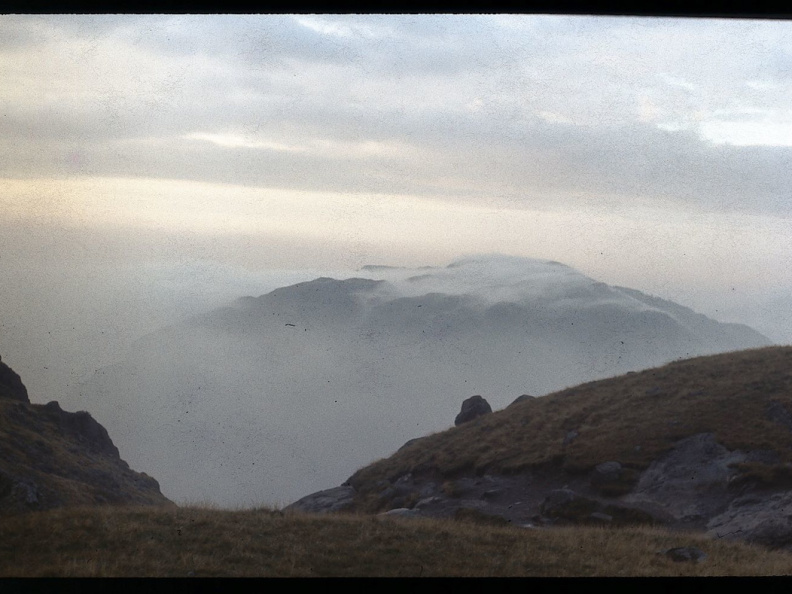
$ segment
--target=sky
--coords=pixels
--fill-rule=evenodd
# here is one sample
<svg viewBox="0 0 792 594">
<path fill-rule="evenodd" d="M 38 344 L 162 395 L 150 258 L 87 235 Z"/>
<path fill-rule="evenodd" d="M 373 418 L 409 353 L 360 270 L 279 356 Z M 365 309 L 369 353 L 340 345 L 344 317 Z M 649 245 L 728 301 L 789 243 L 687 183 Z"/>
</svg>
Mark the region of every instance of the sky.
<svg viewBox="0 0 792 594">
<path fill-rule="evenodd" d="M 234 298 L 321 275 L 352 276 L 362 265 L 438 266 L 470 253 L 499 253 L 560 261 L 602 282 L 634 288 L 684 304 L 718 320 L 748 323 L 778 343 L 792 343 L 792 21 L 515 15 L 225 15 L 0 15 L 0 302 L 0 353 L 23 377 L 35 401 L 55 399 L 54 391 L 120 356 L 133 339 L 177 319 Z"/>
</svg>

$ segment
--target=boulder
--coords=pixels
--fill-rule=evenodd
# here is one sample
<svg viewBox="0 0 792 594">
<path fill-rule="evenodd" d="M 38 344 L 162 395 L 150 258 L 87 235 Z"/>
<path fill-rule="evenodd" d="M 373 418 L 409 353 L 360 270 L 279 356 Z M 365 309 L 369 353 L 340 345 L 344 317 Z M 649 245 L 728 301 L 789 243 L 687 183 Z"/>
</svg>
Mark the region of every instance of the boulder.
<svg viewBox="0 0 792 594">
<path fill-rule="evenodd" d="M 475 395 L 463 401 L 460 412 L 455 419 L 455 425 L 457 426 L 470 421 L 480 416 L 492 413 L 491 405 L 480 395 Z"/>
<path fill-rule="evenodd" d="M 701 562 L 706 559 L 707 555 L 699 549 L 694 547 L 674 547 L 663 552 L 667 557 L 676 562 L 692 562 L 696 563 Z"/>
<path fill-rule="evenodd" d="M 631 493 L 624 497 L 624 502 L 634 504 L 661 503 L 664 511 L 672 516 L 675 521 L 704 525 L 708 519 L 722 512 L 734 497 L 734 493 L 728 489 L 729 480 L 738 473 L 734 465 L 745 460 L 745 454 L 738 451 L 730 451 L 716 442 L 712 433 L 694 435 L 677 442 L 672 450 L 654 460 L 641 476 Z"/>
<path fill-rule="evenodd" d="M 597 502 L 582 496 L 575 492 L 569 489 L 557 489 L 549 492 L 549 493 L 540 507 L 541 513 L 547 517 L 567 520 L 575 522 L 585 521 L 591 514 L 598 511 L 600 507 Z"/>
<path fill-rule="evenodd" d="M 417 510 L 405 508 L 396 508 L 377 514 L 378 516 L 393 517 L 413 518 L 420 517 L 420 514 Z"/>
<path fill-rule="evenodd" d="M 352 506 L 356 492 L 354 488 L 350 486 L 342 486 L 317 492 L 306 496 L 284 508 L 284 511 L 295 511 L 307 513 L 330 513 L 342 511 L 348 509 Z"/>
<path fill-rule="evenodd" d="M 590 480 L 592 487 L 601 488 L 609 485 L 618 482 L 622 475 L 622 465 L 616 461 L 607 461 L 596 466 L 591 473 Z"/>
<path fill-rule="evenodd" d="M 710 519 L 707 525 L 708 534 L 715 538 L 740 539 L 772 548 L 783 548 L 792 549 L 792 524 L 789 520 L 792 515 L 792 493 L 785 491 L 778 493 L 757 493 L 735 498 L 724 512 Z"/>
</svg>

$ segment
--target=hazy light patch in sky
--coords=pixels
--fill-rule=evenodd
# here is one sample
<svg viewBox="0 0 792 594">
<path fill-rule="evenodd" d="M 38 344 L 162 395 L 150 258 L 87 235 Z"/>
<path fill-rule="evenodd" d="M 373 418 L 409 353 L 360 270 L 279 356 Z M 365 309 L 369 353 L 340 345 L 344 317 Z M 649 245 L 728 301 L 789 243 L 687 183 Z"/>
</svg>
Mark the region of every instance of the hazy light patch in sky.
<svg viewBox="0 0 792 594">
<path fill-rule="evenodd" d="M 89 228 L 118 227 L 201 236 L 239 237 L 254 233 L 272 240 L 290 239 L 303 243 L 331 241 L 352 247 L 379 243 L 395 265 L 403 262 L 402 249 L 409 244 L 419 249 L 431 265 L 473 250 L 559 260 L 607 282 L 637 285 L 685 284 L 716 289 L 728 284 L 761 286 L 782 281 L 792 283 L 792 267 L 778 266 L 788 260 L 789 232 L 786 220 L 773 217 L 730 213 L 716 214 L 691 208 L 671 210 L 640 202 L 613 212 L 601 212 L 598 207 L 575 209 L 492 208 L 409 196 L 300 192 L 205 183 L 131 179 L 101 178 L 51 181 L 5 180 L 0 183 L 0 202 L 8 215 L 27 221 Z M 329 254 L 323 265 L 333 268 L 350 270 L 372 262 L 365 249 Z"/>
<path fill-rule="evenodd" d="M 739 146 L 783 146 L 792 147 L 792 121 L 785 122 L 759 121 L 710 121 L 701 124 L 701 131 L 703 136 L 715 143 L 721 143 Z"/>
</svg>

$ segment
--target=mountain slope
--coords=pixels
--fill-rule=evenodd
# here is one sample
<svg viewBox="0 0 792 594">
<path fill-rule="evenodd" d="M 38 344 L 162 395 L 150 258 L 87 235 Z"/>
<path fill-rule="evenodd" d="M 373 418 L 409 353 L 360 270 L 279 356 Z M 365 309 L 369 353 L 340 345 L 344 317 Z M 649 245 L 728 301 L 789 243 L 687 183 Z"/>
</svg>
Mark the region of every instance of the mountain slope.
<svg viewBox="0 0 792 594">
<path fill-rule="evenodd" d="M 257 298 L 249 297 L 139 340 L 128 359 L 98 372 L 68 400 L 72 406 L 90 409 L 111 432 L 133 464 L 149 468 L 163 479 L 163 490 L 172 498 L 213 501 L 223 505 L 280 504 L 332 484 L 373 459 L 387 454 L 408 439 L 448 427 L 461 395 L 484 394 L 497 409 L 523 393 L 542 394 L 585 381 L 657 365 L 681 357 L 767 345 L 769 341 L 747 327 L 720 324 L 683 307 L 628 290 L 609 287 L 560 264 L 519 258 L 484 257 L 461 260 L 443 268 L 404 269 L 381 267 L 364 267 L 359 278 L 340 280 L 324 278 L 279 289 Z"/>
<path fill-rule="evenodd" d="M 86 412 L 64 412 L 56 401 L 43 405 L 31 404 L 19 376 L 0 361 L 0 515 L 67 506 L 103 504 L 172 505 L 160 492 L 158 482 L 144 473 L 134 472 L 120 457 L 106 430 Z"/>
<path fill-rule="evenodd" d="M 442 516 L 461 512 L 489 515 L 517 523 L 653 523 L 707 531 L 713 536 L 743 538 L 768 545 L 792 548 L 792 530 L 787 521 L 792 504 L 792 347 L 773 347 L 677 361 L 658 368 L 580 385 L 541 398 L 527 399 L 454 428 L 416 440 L 389 457 L 362 468 L 335 492 L 337 509 L 382 510 L 403 507 L 406 515 Z M 294 509 L 322 510 L 315 495 L 293 505 Z M 325 510 L 335 502 L 326 493 Z"/>
</svg>

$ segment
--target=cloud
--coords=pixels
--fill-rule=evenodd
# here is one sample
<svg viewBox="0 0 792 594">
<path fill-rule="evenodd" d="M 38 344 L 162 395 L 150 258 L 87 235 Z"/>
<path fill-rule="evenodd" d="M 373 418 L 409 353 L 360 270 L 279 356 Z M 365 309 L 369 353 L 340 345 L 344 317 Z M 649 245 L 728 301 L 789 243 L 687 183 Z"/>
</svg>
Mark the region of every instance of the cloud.
<svg viewBox="0 0 792 594">
<path fill-rule="evenodd" d="M 370 15 L 239 16 L 235 15 L 2 17 L 0 25 L 28 40 L 0 53 L 0 72 L 8 83 L 0 92 L 5 105 L 0 119 L 2 174 L 9 177 L 90 175 L 170 178 L 310 190 L 419 194 L 427 197 L 529 207 L 551 204 L 569 208 L 608 202 L 662 199 L 717 210 L 738 208 L 787 216 L 790 182 L 783 173 L 790 152 L 780 135 L 766 132 L 789 125 L 787 102 L 792 82 L 783 73 L 792 56 L 788 24 L 732 21 L 532 16 Z"/>
</svg>

